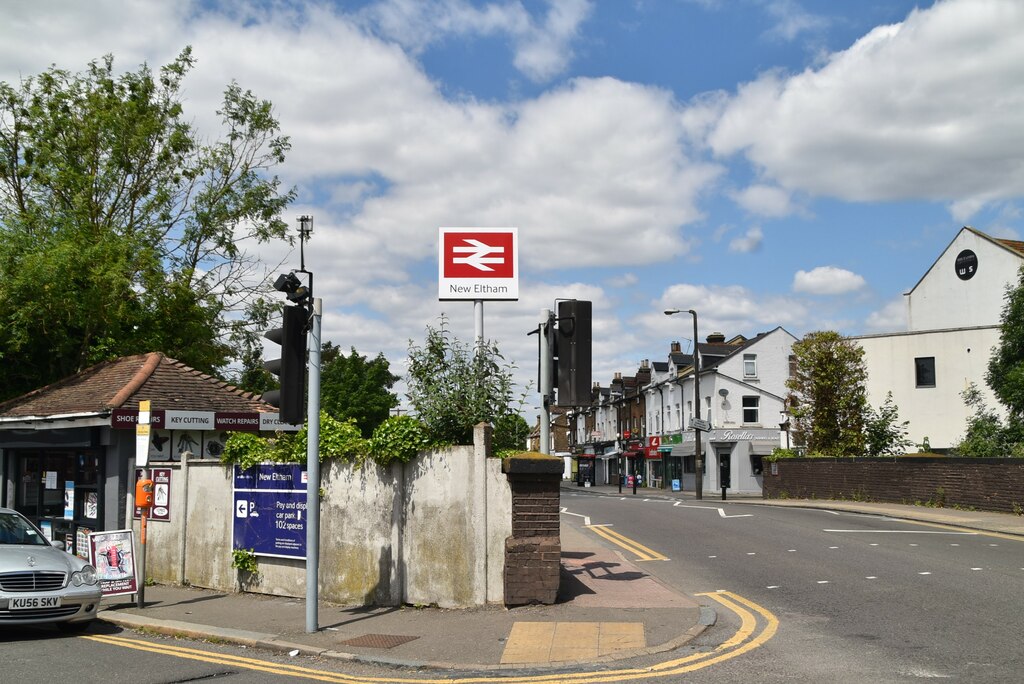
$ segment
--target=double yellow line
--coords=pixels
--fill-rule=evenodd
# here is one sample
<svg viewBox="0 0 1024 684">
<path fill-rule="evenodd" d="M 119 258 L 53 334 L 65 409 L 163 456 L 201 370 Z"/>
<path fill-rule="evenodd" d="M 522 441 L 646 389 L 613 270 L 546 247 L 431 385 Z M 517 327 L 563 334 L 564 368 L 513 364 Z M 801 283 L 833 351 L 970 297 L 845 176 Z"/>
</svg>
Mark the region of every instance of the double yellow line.
<svg viewBox="0 0 1024 684">
<path fill-rule="evenodd" d="M 636 555 L 636 561 L 667 561 L 669 558 L 641 544 L 618 533 L 606 525 L 590 525 L 588 528 L 612 543 Z"/>
<path fill-rule="evenodd" d="M 583 684 L 657 679 L 693 672 L 735 658 L 761 646 L 774 636 L 778 627 L 778 621 L 772 613 L 749 600 L 727 591 L 697 594 L 709 598 L 737 614 L 741 625 L 731 637 L 713 650 L 663 662 L 649 667 L 547 675 L 486 677 L 482 676 L 443 679 L 387 677 L 363 677 L 225 654 L 210 653 L 197 649 L 107 635 L 90 635 L 79 637 L 108 645 L 249 670 L 308 680 L 353 684 Z"/>
</svg>

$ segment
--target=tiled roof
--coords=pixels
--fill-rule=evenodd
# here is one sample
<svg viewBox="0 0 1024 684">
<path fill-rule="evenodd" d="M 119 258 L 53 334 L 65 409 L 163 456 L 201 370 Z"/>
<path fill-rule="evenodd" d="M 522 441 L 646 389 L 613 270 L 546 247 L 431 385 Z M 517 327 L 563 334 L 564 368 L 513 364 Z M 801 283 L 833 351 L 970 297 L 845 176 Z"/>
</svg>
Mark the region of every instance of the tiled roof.
<svg viewBox="0 0 1024 684">
<path fill-rule="evenodd" d="M 182 410 L 236 412 L 274 412 L 278 409 L 260 400 L 259 395 L 243 391 L 232 385 L 196 370 L 159 352 L 152 352 L 100 363 L 62 380 L 0 404 L 0 417 L 42 417 L 81 413 L 98 413 L 117 408 L 138 410 L 139 400 L 151 400 L 153 410 Z"/>
<path fill-rule="evenodd" d="M 994 241 L 998 243 L 1024 257 L 1024 241 L 1017 241 L 1013 240 L 996 238 Z"/>
</svg>

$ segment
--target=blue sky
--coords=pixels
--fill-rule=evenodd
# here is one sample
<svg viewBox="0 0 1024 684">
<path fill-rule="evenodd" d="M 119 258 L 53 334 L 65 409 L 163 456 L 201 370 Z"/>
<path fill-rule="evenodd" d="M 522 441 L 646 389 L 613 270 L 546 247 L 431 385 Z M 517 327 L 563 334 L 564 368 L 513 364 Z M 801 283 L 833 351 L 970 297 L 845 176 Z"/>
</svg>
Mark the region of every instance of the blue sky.
<svg viewBox="0 0 1024 684">
<path fill-rule="evenodd" d="M 1024 185 L 1024 4 L 1013 0 L 946 0 L 941 2 L 792 0 L 492 0 L 369 0 L 358 2 L 139 2 L 56 0 L 8 6 L 0 30 L 0 80 L 12 82 L 56 64 L 74 70 L 109 52 L 123 69 L 166 63 L 190 44 L 199 63 L 186 83 L 188 113 L 210 136 L 218 133 L 215 111 L 223 86 L 233 79 L 271 101 L 294 147 L 279 175 L 300 192 L 292 214 L 313 213 L 317 227 L 306 259 L 324 303 L 324 339 L 371 356 L 382 350 L 402 374 L 408 344 L 446 312 L 458 337 L 473 337 L 472 304 L 437 301 L 437 233 L 440 226 L 518 226 L 520 246 L 520 301 L 485 304 L 485 330 L 528 379 L 535 374 L 535 339 L 525 335 L 557 297 L 594 301 L 594 380 L 606 384 L 617 370 L 631 375 L 642 359 L 664 360 L 671 340 L 689 341 L 689 321 L 661 314 L 668 307 L 698 309 L 702 332 L 752 335 L 780 325 L 797 335 L 820 328 L 855 334 L 903 329 L 902 294 L 915 283 L 964 224 L 1001 237 L 1021 238 Z M 297 268 L 298 254 L 275 245 L 251 250 L 273 271 L 282 263 Z"/>
</svg>

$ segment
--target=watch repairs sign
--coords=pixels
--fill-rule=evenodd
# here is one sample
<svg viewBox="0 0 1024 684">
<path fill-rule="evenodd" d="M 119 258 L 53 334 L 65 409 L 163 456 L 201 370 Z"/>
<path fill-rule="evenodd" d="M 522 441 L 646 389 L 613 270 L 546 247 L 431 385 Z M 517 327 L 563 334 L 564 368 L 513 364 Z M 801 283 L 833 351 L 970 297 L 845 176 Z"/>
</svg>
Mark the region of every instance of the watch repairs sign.
<svg viewBox="0 0 1024 684">
<path fill-rule="evenodd" d="M 518 300 L 518 233 L 516 227 L 504 228 L 439 228 L 439 300 Z"/>
<path fill-rule="evenodd" d="M 245 469 L 234 465 L 233 549 L 251 549 L 258 555 L 304 559 L 306 555 L 306 538 L 307 474 L 304 466 L 297 464 L 262 464 Z"/>
</svg>

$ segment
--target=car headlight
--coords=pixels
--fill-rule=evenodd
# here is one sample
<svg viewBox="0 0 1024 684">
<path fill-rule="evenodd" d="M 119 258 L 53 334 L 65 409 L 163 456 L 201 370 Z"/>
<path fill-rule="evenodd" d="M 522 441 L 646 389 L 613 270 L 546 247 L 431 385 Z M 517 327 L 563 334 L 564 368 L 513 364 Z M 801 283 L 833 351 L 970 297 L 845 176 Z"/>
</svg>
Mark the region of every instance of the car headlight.
<svg viewBox="0 0 1024 684">
<path fill-rule="evenodd" d="M 71 574 L 71 581 L 74 586 L 93 585 L 97 584 L 97 578 L 95 568 L 91 565 L 86 565 L 81 569 Z"/>
</svg>

